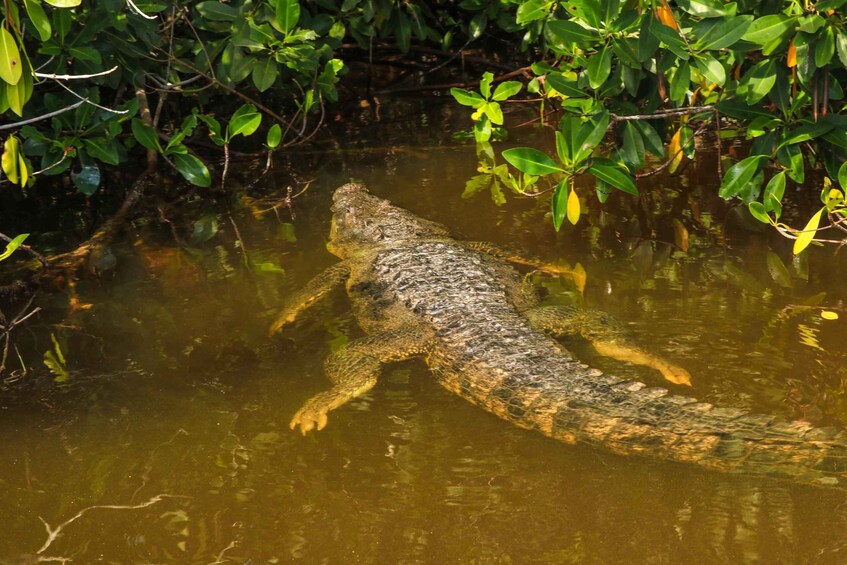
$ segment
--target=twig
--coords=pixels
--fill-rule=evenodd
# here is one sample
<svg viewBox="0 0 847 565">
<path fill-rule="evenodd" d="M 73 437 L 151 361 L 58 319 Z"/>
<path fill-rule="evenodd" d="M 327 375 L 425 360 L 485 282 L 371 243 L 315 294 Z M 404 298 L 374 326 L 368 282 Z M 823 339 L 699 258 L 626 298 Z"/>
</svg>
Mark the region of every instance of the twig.
<svg viewBox="0 0 847 565">
<path fill-rule="evenodd" d="M 131 10 L 131 11 L 144 18 L 150 20 L 155 20 L 157 16 L 152 16 L 148 15 L 138 8 L 138 6 L 131 0 L 126 0 L 127 3 Z"/>
<path fill-rule="evenodd" d="M 0 125 L 0 131 L 19 128 L 23 126 L 56 116 L 75 109 L 85 103 L 90 101 L 86 98 L 67 107 L 32 118 L 20 121 L 2 125 Z"/>
<path fill-rule="evenodd" d="M 79 75 L 67 75 L 47 74 L 35 72 L 33 74 L 38 78 L 58 80 L 77 80 L 88 79 L 96 77 L 108 75 L 120 68 L 117 65 L 108 70 L 96 73 Z"/>
<path fill-rule="evenodd" d="M 183 496 L 164 494 L 158 494 L 147 501 L 136 505 L 95 505 L 84 508 L 71 518 L 60 524 L 56 528 L 52 528 L 43 518 L 39 517 L 46 529 L 48 535 L 47 539 L 40 549 L 36 551 L 36 554 L 42 554 L 57 538 L 61 534 L 63 529 L 81 517 L 90 510 L 101 509 L 128 510 L 145 508 L 162 501 L 164 498 L 188 498 Z"/>
<path fill-rule="evenodd" d="M 128 114 L 129 110 L 115 110 L 98 104 L 93 102 L 87 98 L 77 93 L 67 86 L 58 80 L 56 80 L 56 83 L 75 97 L 82 101 L 107 112 L 122 115 Z"/>
<path fill-rule="evenodd" d="M 692 114 L 711 111 L 715 108 L 709 104 L 705 106 L 698 106 L 694 107 L 660 110 L 653 114 L 639 115 L 622 115 L 611 114 L 611 122 L 614 123 L 620 121 L 651 120 L 672 116 Z"/>
</svg>

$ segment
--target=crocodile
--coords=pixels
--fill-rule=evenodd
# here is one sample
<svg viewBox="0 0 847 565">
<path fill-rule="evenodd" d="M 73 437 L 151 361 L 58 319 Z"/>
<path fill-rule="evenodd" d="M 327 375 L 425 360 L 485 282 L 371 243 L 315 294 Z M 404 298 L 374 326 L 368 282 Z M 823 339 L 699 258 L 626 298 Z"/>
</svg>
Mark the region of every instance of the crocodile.
<svg viewBox="0 0 847 565">
<path fill-rule="evenodd" d="M 376 386 L 382 364 L 418 357 L 424 359 L 437 382 L 461 397 L 511 423 L 568 444 L 585 444 L 626 456 L 636 455 L 698 465 L 711 470 L 772 476 L 807 484 L 842 486 L 847 484 L 847 434 L 843 431 L 707 403 L 629 378 L 612 377 L 579 361 L 556 339 L 576 332 L 589 341 L 601 355 L 654 367 L 672 382 L 688 383 L 687 371 L 634 345 L 612 326 L 606 313 L 587 309 L 539 304 L 538 294 L 513 265 L 524 265 L 568 275 L 568 270 L 482 242 L 464 242 L 453 239 L 445 226 L 419 217 L 369 193 L 364 186 L 350 182 L 334 191 L 328 251 L 341 258 L 291 297 L 269 330 L 273 333 L 294 321 L 302 312 L 336 288 L 345 285 L 356 320 L 366 335 L 327 357 L 324 370 L 333 387 L 310 398 L 295 414 L 289 426 L 305 433 L 326 427 L 329 412 Z"/>
</svg>

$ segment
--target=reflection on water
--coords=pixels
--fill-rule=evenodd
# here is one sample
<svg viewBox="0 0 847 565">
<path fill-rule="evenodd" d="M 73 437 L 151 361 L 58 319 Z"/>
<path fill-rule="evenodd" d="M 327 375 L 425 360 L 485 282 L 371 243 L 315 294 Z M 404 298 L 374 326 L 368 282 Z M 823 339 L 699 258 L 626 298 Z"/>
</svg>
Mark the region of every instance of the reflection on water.
<svg viewBox="0 0 847 565">
<path fill-rule="evenodd" d="M 179 250 L 168 224 L 139 226 L 114 250 L 119 266 L 108 278 L 80 283 L 77 309 L 52 332 L 68 361 L 70 380 L 57 388 L 43 370 L 0 397 L 0 510 L 0 560 L 35 562 L 40 557 L 67 557 L 79 562 L 315 563 L 747 563 L 843 563 L 847 558 L 847 498 L 844 493 L 700 471 L 683 465 L 616 457 L 555 442 L 512 427 L 435 386 L 422 362 L 391 365 L 374 391 L 337 411 L 324 431 L 303 438 L 286 426 L 304 400 L 325 387 L 321 360 L 358 332 L 340 293 L 272 341 L 264 331 L 287 295 L 334 260 L 324 249 L 331 189 L 351 178 L 364 180 L 375 193 L 447 225 L 467 239 L 494 241 L 584 266 L 589 276 L 584 298 L 569 282 L 534 274 L 549 304 L 582 302 L 614 313 L 629 325 L 640 344 L 688 368 L 696 395 L 705 400 L 825 424 L 845 425 L 845 323 L 821 319 L 818 305 L 837 310 L 844 299 L 840 256 L 816 249 L 799 260 L 791 258 L 789 246 L 714 199 L 715 163 L 708 157 L 690 167 L 685 177 L 656 176 L 642 182 L 641 200 L 613 196 L 602 209 L 590 198 L 592 187 L 580 187 L 588 213 L 576 228 L 551 229 L 546 204 L 511 197 L 498 207 L 487 192 L 461 197 L 478 164 L 474 148 L 457 146 L 420 128 L 423 118 L 414 115 L 334 152 L 298 156 L 301 177 L 317 179 L 296 204 L 294 221 L 285 207 L 273 208 L 271 186 L 291 183 L 284 174 L 242 201 L 234 216 L 241 242 L 224 211 L 199 211 L 185 230 L 189 245 Z M 568 344 L 588 363 L 663 386 L 660 374 L 601 358 L 576 340 Z M 441 107 L 427 116 L 428 124 L 450 119 Z M 52 345 L 35 340 L 30 347 L 42 352 Z"/>
</svg>

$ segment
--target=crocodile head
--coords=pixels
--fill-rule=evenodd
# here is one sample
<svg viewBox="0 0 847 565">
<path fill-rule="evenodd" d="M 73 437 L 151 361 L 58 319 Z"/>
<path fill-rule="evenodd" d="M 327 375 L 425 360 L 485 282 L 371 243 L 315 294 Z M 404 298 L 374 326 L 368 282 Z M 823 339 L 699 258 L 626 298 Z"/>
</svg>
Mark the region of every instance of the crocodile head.
<svg viewBox="0 0 847 565">
<path fill-rule="evenodd" d="M 418 239 L 429 239 L 450 236 L 447 228 L 439 224 L 422 219 L 403 209 L 393 206 L 386 200 L 371 195 L 362 184 L 350 183 L 337 188 L 333 196 L 333 216 L 330 234 L 330 240 L 327 245 L 330 252 L 344 259 L 357 251 L 374 246 L 387 246 Z"/>
</svg>

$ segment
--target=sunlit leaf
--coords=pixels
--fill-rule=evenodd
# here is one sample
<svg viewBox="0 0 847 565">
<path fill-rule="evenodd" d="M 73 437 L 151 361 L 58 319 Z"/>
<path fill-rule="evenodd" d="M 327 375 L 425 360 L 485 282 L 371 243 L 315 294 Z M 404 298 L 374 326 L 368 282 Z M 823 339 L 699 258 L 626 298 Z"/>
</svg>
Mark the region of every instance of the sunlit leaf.
<svg viewBox="0 0 847 565">
<path fill-rule="evenodd" d="M 239 135 L 248 136 L 254 133 L 261 123 L 262 115 L 253 104 L 243 104 L 233 115 L 227 127 L 227 139 L 229 140 Z"/>
<path fill-rule="evenodd" d="M 26 234 L 21 234 L 12 239 L 6 246 L 4 251 L 0 255 L 0 261 L 7 259 L 10 256 L 20 247 L 29 235 L 28 233 L 24 233 Z"/>
<path fill-rule="evenodd" d="M 7 30 L 5 26 L 0 25 L 0 79 L 11 85 L 17 84 L 21 77 L 22 73 L 22 67 L 20 55 L 17 44 L 11 33 Z"/>
<path fill-rule="evenodd" d="M 515 81 L 506 81 L 499 84 L 496 88 L 492 96 L 493 101 L 503 101 L 518 93 L 524 85 L 522 83 Z"/>
<path fill-rule="evenodd" d="M 450 91 L 451 94 L 457 102 L 463 105 L 472 107 L 473 108 L 478 108 L 482 106 L 486 103 L 486 100 L 477 93 L 457 88 L 451 88 Z"/>
<path fill-rule="evenodd" d="M 793 248 L 793 253 L 796 255 L 802 252 L 812 241 L 818 228 L 821 216 L 825 208 L 822 208 L 812 216 L 795 241 Z"/>
<path fill-rule="evenodd" d="M 757 201 L 753 201 L 748 204 L 748 209 L 752 216 L 753 216 L 759 221 L 766 224 L 771 224 L 772 222 L 769 216 L 765 207 L 761 202 Z"/>
<path fill-rule="evenodd" d="M 277 123 L 270 127 L 267 133 L 266 144 L 270 149 L 274 149 L 280 145 L 281 139 L 281 125 Z"/>
<path fill-rule="evenodd" d="M 24 0 L 25 9 L 37 32 L 41 41 L 47 41 L 52 36 L 52 29 L 50 21 L 41 5 L 39 0 Z"/>
<path fill-rule="evenodd" d="M 72 8 L 80 5 L 82 0 L 45 0 L 46 3 L 52 6 L 59 8 Z"/>
<path fill-rule="evenodd" d="M 298 0 L 276 0 L 275 5 L 275 21 L 277 29 L 286 34 L 294 28 L 300 17 L 300 6 Z"/>
<path fill-rule="evenodd" d="M 197 186 L 203 187 L 207 187 L 211 185 L 211 181 L 210 174 L 206 165 L 195 156 L 187 154 L 176 154 L 172 156 L 174 164 L 182 176 L 191 183 Z"/>
<path fill-rule="evenodd" d="M 546 23 L 551 32 L 566 42 L 583 44 L 597 38 L 598 34 L 595 30 L 589 29 L 582 26 L 571 20 L 556 20 Z"/>
<path fill-rule="evenodd" d="M 564 171 L 549 155 L 536 149 L 527 147 L 519 147 L 506 150 L 502 153 L 505 160 L 520 171 L 528 174 L 540 176 Z"/>
<path fill-rule="evenodd" d="M 796 25 L 797 18 L 780 14 L 771 14 L 756 19 L 752 22 L 742 38 L 743 40 L 762 45 L 767 44 L 787 33 Z M 796 49 L 795 51 L 795 65 L 796 63 Z M 789 60 L 791 50 L 789 48 Z M 789 62 L 789 67 L 793 65 Z"/>
<path fill-rule="evenodd" d="M 828 320 L 836 320 L 840 317 L 839 316 L 836 312 L 825 310 L 824 310 L 820 312 L 821 319 L 822 318 Z"/>
<path fill-rule="evenodd" d="M 678 128 L 672 137 L 668 147 L 668 154 L 670 157 L 671 161 L 669 165 L 669 172 L 673 173 L 677 170 L 683 159 L 683 152 L 680 143 L 682 128 Z"/>
<path fill-rule="evenodd" d="M 719 192 L 720 197 L 727 199 L 737 196 L 742 196 L 747 185 L 758 172 L 762 161 L 767 156 L 759 155 L 755 155 L 746 158 L 732 166 L 724 175 Z"/>
<path fill-rule="evenodd" d="M 587 172 L 599 178 L 612 186 L 632 195 L 638 195 L 638 189 L 631 175 L 615 162 L 608 159 L 596 158 L 592 160 L 592 165 L 588 168 Z"/>
</svg>

